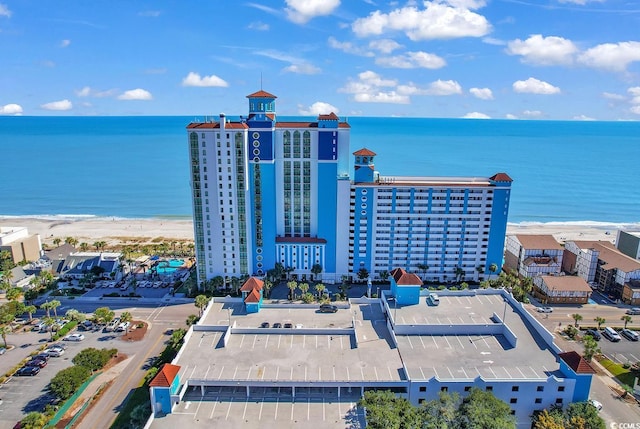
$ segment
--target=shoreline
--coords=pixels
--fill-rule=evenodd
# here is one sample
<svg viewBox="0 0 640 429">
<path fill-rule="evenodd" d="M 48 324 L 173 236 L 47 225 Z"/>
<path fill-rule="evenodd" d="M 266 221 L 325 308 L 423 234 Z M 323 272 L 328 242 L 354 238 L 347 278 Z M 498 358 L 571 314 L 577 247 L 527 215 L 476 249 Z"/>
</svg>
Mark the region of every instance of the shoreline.
<svg viewBox="0 0 640 429">
<path fill-rule="evenodd" d="M 53 239 L 60 238 L 63 242 L 66 237 L 72 237 L 81 242 L 87 242 L 90 246 L 97 239 L 107 241 L 108 245 L 122 244 L 129 241 L 138 243 L 163 241 L 163 239 L 171 240 L 194 241 L 193 223 L 191 218 L 136 218 L 104 217 L 88 215 L 57 215 L 55 216 L 0 216 L 0 227 L 26 227 L 30 234 L 39 234 L 44 244 L 52 245 Z M 507 234 L 552 234 L 560 243 L 569 240 L 602 240 L 615 242 L 618 230 L 640 230 L 640 223 L 618 223 L 587 221 L 577 221 L 555 222 L 533 222 L 507 223 Z"/>
</svg>

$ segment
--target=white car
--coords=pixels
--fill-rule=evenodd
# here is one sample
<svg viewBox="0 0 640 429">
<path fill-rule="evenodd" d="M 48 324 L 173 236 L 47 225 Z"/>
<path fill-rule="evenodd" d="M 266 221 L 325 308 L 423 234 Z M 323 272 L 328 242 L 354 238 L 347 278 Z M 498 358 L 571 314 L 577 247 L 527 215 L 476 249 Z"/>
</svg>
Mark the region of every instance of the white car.
<svg viewBox="0 0 640 429">
<path fill-rule="evenodd" d="M 83 334 L 79 334 L 75 333 L 73 334 L 67 335 L 67 336 L 63 338 L 63 340 L 68 341 L 77 341 L 75 342 L 81 341 L 85 339 L 85 337 Z"/>
<path fill-rule="evenodd" d="M 51 348 L 49 348 L 45 349 L 42 353 L 44 353 L 51 357 L 60 357 L 65 353 L 64 349 L 55 347 Z"/>
<path fill-rule="evenodd" d="M 551 307 L 538 307 L 537 310 L 537 312 L 544 313 L 551 313 L 553 312 L 553 308 Z"/>
<path fill-rule="evenodd" d="M 602 404 L 598 401 L 593 399 L 590 399 L 589 402 L 590 403 L 599 411 L 603 408 Z"/>
</svg>

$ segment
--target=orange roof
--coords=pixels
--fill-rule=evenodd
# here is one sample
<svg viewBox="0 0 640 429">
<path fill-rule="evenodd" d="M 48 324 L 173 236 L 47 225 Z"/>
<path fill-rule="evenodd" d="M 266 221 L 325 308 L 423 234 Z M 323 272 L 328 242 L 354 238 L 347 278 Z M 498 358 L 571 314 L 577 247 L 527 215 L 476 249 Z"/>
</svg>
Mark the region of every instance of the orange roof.
<svg viewBox="0 0 640 429">
<path fill-rule="evenodd" d="M 353 155 L 358 156 L 376 156 L 376 153 L 368 149 L 364 148 L 353 153 Z"/>
<path fill-rule="evenodd" d="M 640 261 L 639 261 L 624 254 L 617 249 L 611 242 L 605 241 L 572 241 L 581 249 L 589 248 L 597 250 L 599 252 L 598 259 L 604 262 L 600 267 L 605 270 L 618 269 L 626 273 L 634 271 L 640 270 Z"/>
<path fill-rule="evenodd" d="M 576 373 L 581 374 L 595 374 L 595 371 L 590 365 L 581 355 L 574 351 L 568 351 L 570 352 L 560 353 L 559 357 L 566 362 L 568 366 L 572 368 Z"/>
<path fill-rule="evenodd" d="M 243 285 L 240 290 L 244 292 L 248 292 L 258 289 L 256 290 L 260 290 L 263 288 L 264 282 L 261 280 L 254 277 L 250 277 Z"/>
<path fill-rule="evenodd" d="M 524 249 L 537 250 L 562 250 L 564 249 L 556 240 L 553 235 L 549 234 L 516 234 L 515 236 L 520 243 Z"/>
<path fill-rule="evenodd" d="M 397 285 L 409 285 L 413 286 L 418 285 L 422 285 L 423 283 L 421 279 L 415 274 L 406 272 L 403 268 L 397 268 L 393 270 L 392 269 L 391 274 L 395 281 Z"/>
<path fill-rule="evenodd" d="M 154 387 L 170 387 L 179 371 L 182 368 L 179 366 L 165 363 L 150 383 L 149 386 Z"/>
<path fill-rule="evenodd" d="M 318 120 L 337 120 L 340 118 L 333 112 L 329 113 L 331 114 L 321 114 L 318 116 Z"/>
<path fill-rule="evenodd" d="M 591 288 L 583 278 L 575 276 L 545 276 L 541 276 L 542 280 L 550 291 L 566 292 L 592 292 Z"/>
<path fill-rule="evenodd" d="M 510 176 L 505 173 L 498 173 L 490 177 L 491 180 L 498 182 L 511 182 L 514 180 L 510 178 Z"/>
<path fill-rule="evenodd" d="M 276 96 L 269 93 L 265 91 L 261 90 L 246 96 L 246 98 L 277 98 Z"/>
<path fill-rule="evenodd" d="M 247 303 L 256 303 L 260 301 L 260 294 L 257 289 L 253 289 L 248 295 L 245 300 L 244 302 Z"/>
</svg>

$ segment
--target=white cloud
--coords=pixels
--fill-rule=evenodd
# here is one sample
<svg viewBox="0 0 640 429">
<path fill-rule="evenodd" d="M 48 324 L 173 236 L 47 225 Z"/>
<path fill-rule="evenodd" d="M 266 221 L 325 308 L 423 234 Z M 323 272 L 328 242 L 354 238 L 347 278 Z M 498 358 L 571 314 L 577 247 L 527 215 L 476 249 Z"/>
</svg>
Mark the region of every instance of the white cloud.
<svg viewBox="0 0 640 429">
<path fill-rule="evenodd" d="M 362 48 L 357 46 L 350 42 L 341 42 L 331 36 L 328 40 L 329 46 L 335 49 L 338 49 L 350 54 L 370 57 L 374 55 L 373 53 L 366 50 Z"/>
<path fill-rule="evenodd" d="M 323 114 L 335 113 L 339 113 L 339 109 L 331 104 L 324 102 L 319 101 L 314 103 L 307 108 L 300 105 L 298 106 L 299 110 L 299 114 L 307 116 L 315 116 Z"/>
<path fill-rule="evenodd" d="M 582 115 L 577 115 L 573 117 L 573 120 L 580 121 L 595 121 L 595 119 L 591 117 L 581 114 Z"/>
<path fill-rule="evenodd" d="M 111 89 L 103 91 L 99 91 L 92 88 L 88 86 L 86 86 L 81 89 L 75 91 L 76 96 L 81 97 L 89 97 L 89 96 L 97 98 L 109 97 L 113 96 L 118 92 L 114 89 Z"/>
<path fill-rule="evenodd" d="M 88 97 L 91 93 L 91 88 L 88 86 L 86 86 L 79 90 L 76 90 L 75 92 L 78 97 Z"/>
<path fill-rule="evenodd" d="M 636 105 L 631 107 L 630 110 L 632 113 L 640 115 L 640 105 Z"/>
<path fill-rule="evenodd" d="M 505 118 L 508 119 L 512 120 L 519 119 L 518 116 L 509 113 L 505 115 Z"/>
<path fill-rule="evenodd" d="M 444 81 L 442 80 L 438 80 L 431 83 L 426 93 L 430 95 L 441 96 L 445 96 L 457 94 L 462 94 L 462 89 L 459 83 L 455 81 L 451 80 Z"/>
<path fill-rule="evenodd" d="M 59 46 L 62 48 L 64 48 L 68 47 L 71 43 L 72 42 L 68 39 L 65 39 L 61 41 Z"/>
<path fill-rule="evenodd" d="M 517 55 L 522 56 L 522 62 L 537 65 L 567 65 L 573 63 L 573 58 L 578 49 L 572 41 L 561 37 L 552 36 L 544 37 L 540 34 L 536 34 L 523 41 L 518 39 L 509 42 L 506 51 L 510 55 Z"/>
<path fill-rule="evenodd" d="M 0 106 L 0 115 L 20 115 L 23 113 L 23 109 L 20 105 L 12 103 L 2 106 Z"/>
<path fill-rule="evenodd" d="M 604 92 L 603 91 L 602 96 L 607 99 L 614 100 L 618 101 L 625 100 L 626 97 L 622 95 L 614 93 Z"/>
<path fill-rule="evenodd" d="M 325 16 L 331 14 L 340 4 L 340 0 L 285 0 L 288 7 L 285 8 L 289 20 L 302 25 L 317 16 Z"/>
<path fill-rule="evenodd" d="M 491 37 L 484 37 L 482 40 L 484 43 L 492 45 L 501 46 L 507 45 L 507 42 L 500 39 L 495 38 Z"/>
<path fill-rule="evenodd" d="M 633 62 L 640 61 L 640 42 L 631 41 L 625 42 L 600 44 L 583 52 L 578 58 L 580 62 L 590 67 L 599 68 L 612 71 L 625 71 L 628 65 Z"/>
<path fill-rule="evenodd" d="M 524 116 L 531 117 L 541 117 L 543 114 L 543 112 L 538 110 L 526 110 L 522 112 Z"/>
<path fill-rule="evenodd" d="M 490 32 L 491 26 L 485 17 L 461 6 L 475 6 L 479 7 L 485 3 L 481 1 L 449 1 L 458 4 L 462 7 L 453 7 L 443 3 L 434 1 L 424 1 L 425 9 L 421 10 L 414 6 L 409 6 L 394 10 L 387 14 L 378 10 L 372 13 L 367 17 L 357 19 L 352 25 L 352 29 L 356 35 L 363 37 L 383 34 L 388 31 L 402 31 L 412 40 L 449 39 L 463 37 L 482 37 Z"/>
<path fill-rule="evenodd" d="M 215 75 L 205 76 L 201 77 L 200 74 L 193 72 L 189 72 L 189 74 L 184 78 L 182 82 L 182 86 L 201 87 L 228 87 L 228 83 L 222 79 Z"/>
<path fill-rule="evenodd" d="M 477 98 L 484 100 L 491 100 L 494 98 L 491 89 L 487 88 L 472 88 L 468 91 Z"/>
<path fill-rule="evenodd" d="M 374 40 L 369 43 L 369 48 L 374 49 L 385 54 L 388 54 L 403 46 L 391 39 L 380 39 L 378 40 Z"/>
<path fill-rule="evenodd" d="M 2 16 L 11 17 L 12 13 L 5 4 L 1 4 L 0 2 L 0 16 Z"/>
<path fill-rule="evenodd" d="M 442 58 L 434 54 L 432 54 L 425 52 L 419 51 L 417 52 L 408 52 L 404 54 L 390 57 L 380 57 L 376 58 L 376 64 L 387 67 L 408 69 L 413 68 L 419 68 L 436 69 L 444 67 L 446 65 L 446 61 Z"/>
<path fill-rule="evenodd" d="M 153 98 L 152 94 L 148 91 L 143 89 L 137 88 L 138 89 L 128 90 L 122 94 L 117 97 L 120 100 L 152 100 Z"/>
<path fill-rule="evenodd" d="M 358 74 L 358 80 L 351 80 L 343 87 L 339 89 L 339 92 L 353 94 L 354 101 L 361 102 L 387 103 L 400 104 L 408 104 L 410 100 L 409 96 L 405 94 L 401 94 L 394 89 L 398 86 L 397 80 L 384 79 L 378 74 L 372 71 L 366 71 Z"/>
<path fill-rule="evenodd" d="M 253 22 L 248 25 L 248 28 L 251 29 L 259 31 L 267 31 L 271 28 L 268 24 L 258 21 L 257 22 Z"/>
<path fill-rule="evenodd" d="M 56 111 L 66 111 L 72 109 L 73 105 L 72 104 L 68 99 L 63 99 L 65 100 L 55 101 L 43 104 L 40 106 L 42 109 Z"/>
<path fill-rule="evenodd" d="M 283 69 L 286 72 L 309 75 L 317 74 L 321 72 L 321 69 L 317 67 L 307 63 L 302 63 L 298 64 L 293 64 Z"/>
<path fill-rule="evenodd" d="M 470 119 L 491 119 L 491 117 L 490 116 L 480 112 L 470 112 L 466 114 L 461 118 Z"/>
<path fill-rule="evenodd" d="M 520 80 L 513 83 L 513 91 L 520 93 L 527 93 L 548 95 L 560 93 L 560 88 L 554 86 L 546 82 L 531 77 L 525 81 Z"/>
<path fill-rule="evenodd" d="M 628 93 L 630 94 L 632 98 L 630 101 L 633 104 L 640 104 L 640 87 L 632 87 L 628 89 Z"/>
<path fill-rule="evenodd" d="M 150 17 L 158 17 L 160 16 L 162 12 L 158 10 L 149 10 L 147 11 L 143 11 L 138 13 L 139 16 Z"/>
</svg>

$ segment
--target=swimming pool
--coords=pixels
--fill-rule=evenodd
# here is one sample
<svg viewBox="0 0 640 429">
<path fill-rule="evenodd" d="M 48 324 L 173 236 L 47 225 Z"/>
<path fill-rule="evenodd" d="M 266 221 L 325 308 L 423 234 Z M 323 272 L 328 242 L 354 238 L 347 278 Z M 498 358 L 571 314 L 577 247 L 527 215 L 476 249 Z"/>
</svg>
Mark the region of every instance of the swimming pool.
<svg viewBox="0 0 640 429">
<path fill-rule="evenodd" d="M 167 261 L 161 261 L 156 265 L 155 270 L 158 274 L 171 274 L 184 265 L 184 260 L 178 259 L 172 259 Z"/>
</svg>

